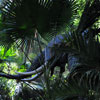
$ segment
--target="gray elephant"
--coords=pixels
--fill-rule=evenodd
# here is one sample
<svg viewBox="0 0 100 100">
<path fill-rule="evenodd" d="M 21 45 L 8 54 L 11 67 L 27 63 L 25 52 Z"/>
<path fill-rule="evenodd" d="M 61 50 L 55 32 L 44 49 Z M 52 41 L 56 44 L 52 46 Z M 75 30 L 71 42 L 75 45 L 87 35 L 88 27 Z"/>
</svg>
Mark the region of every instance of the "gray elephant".
<svg viewBox="0 0 100 100">
<path fill-rule="evenodd" d="M 48 44 L 45 49 L 41 52 L 42 53 L 38 55 L 33 61 L 31 67 L 26 71 L 31 71 L 36 69 L 39 68 L 39 67 L 47 62 L 53 62 L 48 64 L 51 64 L 49 65 L 51 69 L 51 74 L 52 76 L 55 66 L 59 66 L 60 68 L 60 73 L 63 73 L 65 70 L 65 64 L 66 64 L 68 60 L 67 61 L 68 55 L 69 54 L 65 53 L 56 54 L 55 50 L 51 49 L 56 45 L 59 45 L 63 43 L 65 38 L 67 38 L 67 35 L 58 35 L 52 39 Z"/>
</svg>

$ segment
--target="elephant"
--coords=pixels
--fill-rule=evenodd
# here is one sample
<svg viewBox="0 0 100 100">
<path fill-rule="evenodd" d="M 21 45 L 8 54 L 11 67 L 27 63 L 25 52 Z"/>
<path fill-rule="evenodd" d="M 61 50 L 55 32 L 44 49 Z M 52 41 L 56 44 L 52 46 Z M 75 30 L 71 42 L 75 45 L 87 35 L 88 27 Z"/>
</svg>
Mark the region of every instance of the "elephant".
<svg viewBox="0 0 100 100">
<path fill-rule="evenodd" d="M 60 73 L 62 74 L 65 70 L 65 66 L 68 61 L 67 57 L 68 59 L 68 54 L 66 53 L 62 53 L 55 55 L 56 54 L 54 49 L 53 51 L 52 49 L 54 45 L 60 45 L 63 41 L 64 43 L 64 39 L 67 38 L 67 35 L 58 35 L 52 39 L 40 54 L 38 54 L 36 58 L 33 60 L 32 64 L 28 70 L 27 69 L 28 72 L 34 70 L 38 68 L 42 65 L 47 62 L 52 62 L 48 64 L 51 64 L 49 65 L 51 69 L 51 76 L 53 74 L 55 66 L 59 66 L 60 68 Z"/>
<path fill-rule="evenodd" d="M 67 41 L 70 35 L 71 37 L 72 33 L 70 32 L 67 34 L 61 35 L 63 34 L 58 35 L 51 40 L 41 53 L 37 55 L 37 57 L 33 60 L 31 65 L 27 70 L 26 72 L 17 72 L 16 71 L 17 75 L 12 75 L 8 74 L 0 73 L 0 76 L 12 79 L 16 79 L 24 81 L 28 81 L 29 79 L 29 81 L 34 80 L 42 74 L 43 74 L 43 69 L 47 66 L 49 67 L 51 71 L 51 75 L 53 74 L 54 70 L 55 67 L 58 66 L 60 67 L 60 71 L 61 75 L 65 70 L 65 66 L 67 62 L 68 64 L 68 68 L 70 72 L 72 68 L 73 69 L 74 66 L 72 65 L 79 65 L 77 66 L 81 65 L 81 62 L 80 62 L 78 57 L 76 56 L 80 56 L 71 52 L 73 51 L 67 52 L 56 53 L 56 52 L 57 51 L 52 48 L 56 46 L 56 45 L 60 45 L 62 46 L 65 42 L 66 44 L 66 39 Z M 90 33 L 89 34 L 90 30 L 85 30 L 82 34 L 81 36 L 84 37 L 85 35 L 86 39 L 85 38 L 87 45 L 88 43 L 88 39 L 87 37 Z M 99 33 L 97 32 L 96 31 L 94 35 L 94 30 L 92 33 L 91 31 L 91 35 L 93 32 L 93 36 L 92 39 L 95 35 L 95 34 Z M 27 79 L 25 78 L 32 76 L 34 73 L 35 75 L 35 76 L 31 78 Z M 69 46 L 64 47 L 66 48 Z"/>
<path fill-rule="evenodd" d="M 60 34 L 60 35 L 55 36 L 48 44 L 41 53 L 37 55 L 37 57 L 33 60 L 31 65 L 27 70 L 26 72 L 17 72 L 16 71 L 17 75 L 6 74 L 4 73 L 0 73 L 0 76 L 5 77 L 11 79 L 15 79 L 25 81 L 27 81 L 27 79 L 23 79 L 31 76 L 34 74 L 36 74 L 35 76 L 29 79 L 29 80 L 33 80 L 35 79 L 43 73 L 43 71 L 44 67 L 48 65 L 49 63 L 49 67 L 51 71 L 51 75 L 53 74 L 54 70 L 55 67 L 58 66 L 60 67 L 60 73 L 62 74 L 65 70 L 65 66 L 68 61 L 68 53 L 64 52 L 62 52 L 58 54 L 56 54 L 55 50 L 51 49 L 56 45 L 62 45 L 62 43 L 66 42 L 64 41 L 66 37 L 67 38 L 68 37 L 67 34 L 63 35 Z"/>
<path fill-rule="evenodd" d="M 68 64 L 68 68 L 69 72 L 72 68 L 73 69 L 74 65 L 73 67 L 74 64 L 81 65 L 81 62 L 80 62 L 77 54 L 74 54 L 70 52 L 62 52 L 59 54 L 56 53 L 56 50 L 51 49 L 56 45 L 61 45 L 68 40 L 69 36 L 73 35 L 72 34 L 70 31 L 68 34 L 64 34 L 64 35 L 62 34 L 58 35 L 51 40 L 41 53 L 42 54 L 40 54 L 33 60 L 32 64 L 28 70 L 26 71 L 29 72 L 38 68 L 42 65 L 46 63 L 47 62 L 51 62 L 49 66 L 51 70 L 51 75 L 53 74 L 54 70 L 55 67 L 58 66 L 60 67 L 60 71 L 61 75 L 65 70 L 65 66 L 67 62 Z M 91 38 L 95 38 L 94 37 L 98 32 L 98 30 L 88 29 L 86 29 L 83 33 L 82 31 L 82 35 L 83 39 L 85 36 L 86 42 L 88 45 L 89 37 L 90 32 L 91 34 Z"/>
<path fill-rule="evenodd" d="M 43 71 L 41 71 L 45 66 L 49 65 L 49 67 L 51 71 L 51 75 L 53 75 L 54 71 L 54 69 L 56 66 L 60 67 L 60 74 L 58 75 L 62 75 L 62 74 L 65 70 L 65 66 L 68 61 L 68 53 L 64 52 L 62 52 L 58 54 L 57 55 L 54 49 L 51 49 L 56 45 L 62 45 L 62 43 L 64 43 L 65 38 L 68 38 L 68 35 L 67 34 L 61 35 L 62 34 L 55 36 L 48 44 L 41 53 L 37 55 L 37 57 L 33 60 L 31 65 L 27 70 L 27 71 L 22 73 L 18 72 L 16 72 L 19 76 L 19 78 L 16 76 L 17 79 L 24 78 L 31 75 L 36 74 L 36 78 L 37 77 L 42 74 Z M 27 79 L 23 80 L 25 79 L 22 79 L 20 80 L 27 81 Z M 28 80 L 34 80 L 32 79 L 34 78 L 30 79 Z M 34 77 L 35 79 L 35 76 Z"/>
</svg>

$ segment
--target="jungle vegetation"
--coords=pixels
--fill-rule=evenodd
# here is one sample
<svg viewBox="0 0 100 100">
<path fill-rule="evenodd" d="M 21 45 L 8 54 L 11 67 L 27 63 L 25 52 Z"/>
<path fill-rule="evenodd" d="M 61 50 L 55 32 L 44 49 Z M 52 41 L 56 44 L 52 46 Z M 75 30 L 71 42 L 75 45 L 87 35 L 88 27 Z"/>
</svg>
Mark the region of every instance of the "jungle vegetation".
<svg viewBox="0 0 100 100">
<path fill-rule="evenodd" d="M 100 0 L 0 0 L 0 100 L 100 100 Z M 55 55 L 54 58 L 52 59 L 45 66 L 45 60 L 43 64 L 44 68 L 41 73 L 37 73 L 29 75 L 23 74 L 21 72 L 28 72 L 29 68 L 33 67 L 30 71 L 33 71 L 34 68 L 33 62 L 36 57 L 40 54 L 42 55 L 42 52 L 44 49 L 53 38 L 58 35 L 62 35 L 64 39 L 60 44 L 53 45 L 51 49 L 54 51 Z M 64 60 L 66 63 L 64 72 L 60 73 L 60 66 L 52 66 L 56 69 L 52 71 L 51 65 L 56 61 L 61 59 L 59 56 L 55 57 L 55 56 L 64 53 L 69 54 Z M 67 35 L 67 38 L 64 36 Z"/>
</svg>

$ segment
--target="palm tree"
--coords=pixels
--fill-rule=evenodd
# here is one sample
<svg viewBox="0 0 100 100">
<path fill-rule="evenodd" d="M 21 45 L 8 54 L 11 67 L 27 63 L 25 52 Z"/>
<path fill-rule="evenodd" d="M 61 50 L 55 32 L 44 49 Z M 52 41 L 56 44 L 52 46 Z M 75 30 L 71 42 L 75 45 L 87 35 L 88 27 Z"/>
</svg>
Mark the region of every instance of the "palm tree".
<svg viewBox="0 0 100 100">
<path fill-rule="evenodd" d="M 84 97 L 86 97 L 86 100 L 89 99 L 94 100 L 90 98 L 97 96 L 97 100 L 99 100 L 99 95 L 100 89 L 99 84 L 100 80 L 100 62 L 99 64 L 100 59 L 99 55 L 100 53 L 100 45 L 99 40 L 98 33 L 100 33 L 100 25 L 96 25 L 100 20 L 99 21 L 100 15 L 100 0 L 91 0 L 84 1 L 85 6 L 78 25 L 77 26 L 73 31 L 71 31 L 72 23 L 70 23 L 75 17 L 72 16 L 76 11 L 77 0 L 22 0 L 16 1 L 18 0 L 7 0 L 4 7 L 2 9 L 2 23 L 0 40 L 1 40 L 1 44 L 7 47 L 8 48 L 15 43 L 19 45 L 27 40 L 32 40 L 34 39 L 36 35 L 40 35 L 45 39 L 47 40 L 51 38 L 47 38 L 45 37 L 50 37 L 62 32 L 65 32 L 67 24 L 68 25 L 69 25 L 71 29 L 67 39 L 65 40 L 64 45 L 62 42 L 62 46 L 57 45 L 58 50 L 60 50 L 60 52 L 67 52 L 68 54 L 68 64 L 70 72 L 68 79 L 67 78 L 68 83 L 63 83 L 62 81 L 60 88 L 62 88 L 58 94 L 57 95 L 55 91 L 55 97 L 53 97 L 57 100 L 59 96 L 62 97 L 61 100 L 70 100 L 70 97 L 74 98 L 73 100 L 80 98 L 78 99 L 80 100 L 84 100 Z M 16 79 L 20 80 L 24 78 L 31 76 L 29 75 L 22 75 L 24 74 L 13 75 L 2 73 L 0 73 L 0 76 L 12 79 Z M 59 91 L 54 84 L 53 87 L 57 91 Z M 63 94 L 63 91 L 67 91 L 65 92 Z M 97 34 L 97 38 L 95 38 L 96 36 Z M 20 40 L 21 42 L 18 41 Z M 49 90 L 52 91 L 54 90 Z"/>
</svg>

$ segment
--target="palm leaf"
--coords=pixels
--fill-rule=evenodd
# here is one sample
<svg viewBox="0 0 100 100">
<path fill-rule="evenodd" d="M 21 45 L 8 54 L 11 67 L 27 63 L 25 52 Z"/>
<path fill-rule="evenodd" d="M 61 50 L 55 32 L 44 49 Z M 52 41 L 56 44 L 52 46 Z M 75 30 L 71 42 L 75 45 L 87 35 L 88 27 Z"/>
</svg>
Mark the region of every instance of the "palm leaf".
<svg viewBox="0 0 100 100">
<path fill-rule="evenodd" d="M 98 0 L 87 0 L 86 3 L 83 13 L 81 17 L 79 25 L 77 29 L 78 34 L 79 33 L 82 32 L 93 25 L 100 17 L 100 1 Z"/>
<path fill-rule="evenodd" d="M 74 1 L 72 0 L 16 0 L 10 1 L 12 0 L 6 0 L 5 7 L 3 7 L 1 11 L 2 11 L 2 28 L 0 32 L 0 33 L 4 35 L 5 40 L 5 43 L 10 44 L 15 42 L 16 40 L 21 39 L 30 38 L 28 39 L 34 38 L 36 31 L 37 30 L 40 35 L 45 38 L 50 35 L 51 36 L 53 36 L 59 32 L 66 28 L 66 23 L 67 25 L 72 15 L 73 11 L 73 6 L 72 6 Z M 3 42 L 4 44 L 4 41 L 2 41 Z M 9 36 L 9 40 L 8 38 Z M 2 36 L 1 37 L 2 39 Z"/>
</svg>

